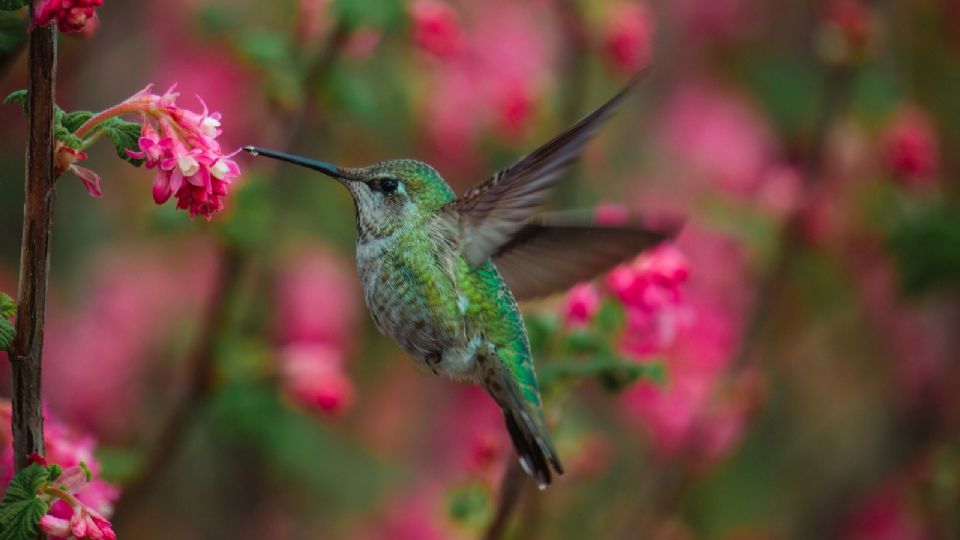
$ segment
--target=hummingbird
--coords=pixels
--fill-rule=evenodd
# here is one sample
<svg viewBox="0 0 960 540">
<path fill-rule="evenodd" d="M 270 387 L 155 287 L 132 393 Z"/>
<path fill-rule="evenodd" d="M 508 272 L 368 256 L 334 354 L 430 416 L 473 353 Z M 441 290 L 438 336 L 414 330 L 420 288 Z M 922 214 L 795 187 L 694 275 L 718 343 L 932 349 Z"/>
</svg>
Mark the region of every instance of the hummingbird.
<svg viewBox="0 0 960 540">
<path fill-rule="evenodd" d="M 548 431 L 528 338 L 517 302 L 557 293 L 606 271 L 672 236 L 676 228 L 660 230 L 635 225 L 605 226 L 565 214 L 538 214 L 538 210 L 562 175 L 575 163 L 586 144 L 640 80 L 641 73 L 604 104 L 534 151 L 457 197 L 446 181 L 427 163 L 410 159 L 389 160 L 358 168 L 339 167 L 330 163 L 253 146 L 243 147 L 248 152 L 300 165 L 336 179 L 350 191 L 356 211 L 356 266 L 370 314 L 379 331 L 393 338 L 420 367 L 451 379 L 481 385 L 502 409 L 506 427 L 523 470 L 543 489 L 564 470 Z"/>
</svg>

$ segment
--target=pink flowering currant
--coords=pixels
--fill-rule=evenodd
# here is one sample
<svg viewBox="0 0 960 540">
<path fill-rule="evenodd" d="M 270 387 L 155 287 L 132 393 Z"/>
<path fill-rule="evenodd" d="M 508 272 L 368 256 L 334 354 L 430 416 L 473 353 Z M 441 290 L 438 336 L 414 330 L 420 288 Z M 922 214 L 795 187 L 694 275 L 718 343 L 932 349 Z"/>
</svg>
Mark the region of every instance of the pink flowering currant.
<svg viewBox="0 0 960 540">
<path fill-rule="evenodd" d="M 56 509 L 61 504 L 65 504 L 69 509 L 69 517 L 59 517 L 52 511 L 41 518 L 39 525 L 41 532 L 54 537 L 99 540 L 115 540 L 116 536 L 109 521 L 98 511 L 78 499 L 75 494 L 83 489 L 90 480 L 90 472 L 83 463 L 63 470 L 61 475 L 39 490 L 42 494 L 53 499 L 52 509 Z M 44 466 L 43 458 L 35 458 L 35 462 Z"/>
<path fill-rule="evenodd" d="M 54 22 L 62 33 L 83 33 L 89 26 L 96 27 L 98 17 L 95 8 L 103 5 L 103 0 L 41 0 L 35 4 L 35 15 L 31 25 L 31 30 L 37 27 L 41 27 Z"/>
</svg>

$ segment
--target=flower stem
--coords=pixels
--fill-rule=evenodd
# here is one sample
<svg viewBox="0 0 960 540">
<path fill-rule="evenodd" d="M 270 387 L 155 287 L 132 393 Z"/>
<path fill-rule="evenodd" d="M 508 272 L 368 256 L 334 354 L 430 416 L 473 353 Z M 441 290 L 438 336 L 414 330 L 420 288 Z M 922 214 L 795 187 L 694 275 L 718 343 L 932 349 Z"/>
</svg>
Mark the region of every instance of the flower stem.
<svg viewBox="0 0 960 540">
<path fill-rule="evenodd" d="M 41 367 L 49 260 L 50 239 L 53 211 L 55 178 L 54 169 L 54 152 L 55 140 L 53 127 L 56 62 L 56 30 L 48 25 L 30 32 L 28 50 L 29 89 L 28 106 L 28 133 L 24 213 L 16 321 L 16 335 L 9 354 L 12 367 L 12 427 L 15 469 L 19 471 L 28 466 L 30 453 L 43 453 L 43 420 L 41 394 Z"/>
<path fill-rule="evenodd" d="M 76 130 L 75 135 L 81 138 L 85 136 L 97 126 L 107 120 L 111 118 L 125 114 L 139 113 L 144 111 L 134 102 L 128 101 L 123 102 L 98 113 L 86 121 Z"/>
</svg>

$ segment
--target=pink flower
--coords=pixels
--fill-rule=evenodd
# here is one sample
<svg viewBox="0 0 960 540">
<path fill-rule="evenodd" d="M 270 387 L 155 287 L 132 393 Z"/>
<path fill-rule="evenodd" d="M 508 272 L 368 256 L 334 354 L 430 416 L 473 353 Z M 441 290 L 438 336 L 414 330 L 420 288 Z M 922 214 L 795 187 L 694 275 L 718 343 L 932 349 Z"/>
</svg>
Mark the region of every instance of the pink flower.
<svg viewBox="0 0 960 540">
<path fill-rule="evenodd" d="M 414 40 L 420 49 L 438 59 L 446 59 L 454 57 L 461 53 L 464 45 L 463 34 L 458 22 L 458 15 L 449 5 L 433 0 L 415 0 L 410 7 L 410 15 L 412 20 Z"/>
<path fill-rule="evenodd" d="M 650 12 L 646 5 L 632 2 L 620 4 L 610 11 L 603 35 L 603 52 L 608 63 L 617 71 L 624 74 L 634 73 L 649 63 L 652 55 L 652 44 L 653 24 Z"/>
<path fill-rule="evenodd" d="M 905 185 L 917 185 L 929 179 L 936 169 L 938 160 L 938 144 L 934 129 L 926 115 L 917 107 L 905 107 L 897 116 L 888 128 L 884 136 L 883 149 L 883 158 L 888 169 Z"/>
<path fill-rule="evenodd" d="M 567 325 L 573 327 L 584 326 L 590 322 L 600 305 L 600 296 L 596 286 L 590 283 L 583 283 L 575 286 L 568 292 L 564 312 L 564 317 Z"/>
<path fill-rule="evenodd" d="M 348 407 L 352 403 L 354 390 L 352 383 L 343 370 L 344 359 L 341 352 L 328 345 L 313 343 L 297 343 L 285 346 L 280 352 L 280 367 L 285 387 L 296 401 L 325 413 L 332 414 L 340 412 Z"/>
<path fill-rule="evenodd" d="M 172 86 L 164 95 L 153 94 L 152 84 L 117 107 L 141 114 L 141 136 L 138 142 L 140 151 L 126 151 L 131 157 L 144 160 L 146 168 L 158 169 L 152 189 L 156 204 L 164 204 L 172 195 L 178 199 L 177 208 L 188 210 L 191 216 L 202 215 L 209 220 L 213 213 L 223 210 L 222 198 L 227 195 L 228 187 L 240 174 L 239 166 L 230 158 L 235 152 L 224 156 L 216 139 L 221 134 L 219 113 L 209 113 L 205 104 L 200 100 L 203 110 L 199 113 L 178 107 L 175 102 L 179 95 Z"/>
<path fill-rule="evenodd" d="M 30 29 L 45 26 L 52 22 L 56 23 L 60 31 L 67 33 L 76 33 L 84 31 L 88 24 L 96 25 L 97 14 L 94 8 L 103 5 L 103 0 L 42 0 L 35 6 L 35 16 Z"/>
<path fill-rule="evenodd" d="M 78 151 L 57 140 L 55 151 L 54 163 L 55 175 L 58 177 L 66 171 L 70 171 L 82 181 L 86 189 L 91 196 L 98 197 L 102 197 L 101 180 L 100 176 L 93 171 L 76 165 L 75 162 L 84 160 L 88 157 L 86 153 Z"/>
<path fill-rule="evenodd" d="M 46 494 L 55 496 L 57 499 L 52 506 L 50 513 L 41 518 L 40 529 L 46 534 L 60 538 L 68 537 L 77 539 L 88 538 L 95 540 L 115 540 L 116 536 L 110 523 L 105 516 L 73 495 L 88 482 L 88 471 L 81 465 L 64 469 L 60 478 L 55 481 L 54 487 L 46 489 Z M 58 515 L 67 512 L 69 518 Z"/>
</svg>

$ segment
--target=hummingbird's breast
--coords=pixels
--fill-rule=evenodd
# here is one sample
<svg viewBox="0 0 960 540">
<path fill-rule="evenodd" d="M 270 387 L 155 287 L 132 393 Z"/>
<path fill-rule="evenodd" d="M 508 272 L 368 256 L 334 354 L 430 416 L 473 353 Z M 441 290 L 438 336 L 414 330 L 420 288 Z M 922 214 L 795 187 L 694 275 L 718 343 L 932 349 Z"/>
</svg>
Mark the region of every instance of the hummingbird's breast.
<svg viewBox="0 0 960 540">
<path fill-rule="evenodd" d="M 435 371 L 441 370 L 445 351 L 467 347 L 475 337 L 468 329 L 464 295 L 456 275 L 456 255 L 449 243 L 440 233 L 427 230 L 402 230 L 386 238 L 369 238 L 357 243 L 357 269 L 363 286 L 366 303 L 376 324 L 381 331 L 395 339 L 408 354 L 425 367 Z"/>
</svg>

